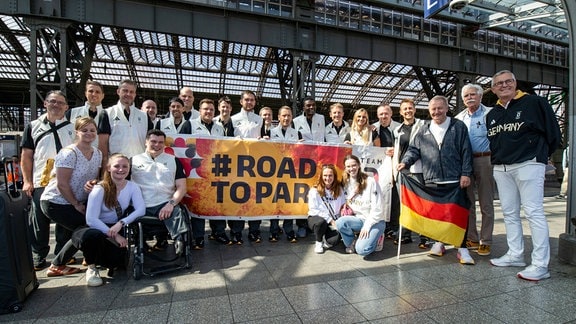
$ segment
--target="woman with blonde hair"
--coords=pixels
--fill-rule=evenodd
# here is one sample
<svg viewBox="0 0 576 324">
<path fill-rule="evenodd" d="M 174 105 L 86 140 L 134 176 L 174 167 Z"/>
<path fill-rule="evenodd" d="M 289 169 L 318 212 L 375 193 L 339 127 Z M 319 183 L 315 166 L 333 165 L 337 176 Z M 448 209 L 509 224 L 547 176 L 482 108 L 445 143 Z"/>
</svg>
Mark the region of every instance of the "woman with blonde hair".
<svg viewBox="0 0 576 324">
<path fill-rule="evenodd" d="M 355 112 L 353 117 L 352 124 L 350 132 L 346 137 L 344 143 L 354 145 L 359 145 L 370 146 L 374 145 L 373 142 L 373 129 L 369 122 L 367 109 L 361 108 Z"/>
<path fill-rule="evenodd" d="M 47 217 L 67 230 L 68 239 L 72 236 L 72 232 L 85 224 L 85 216 L 86 202 L 88 195 L 83 188 L 85 183 L 98 178 L 102 161 L 102 153 L 91 145 L 97 137 L 97 124 L 91 117 L 82 117 L 75 120 L 75 127 L 76 139 L 74 143 L 61 149 L 54 159 L 54 170 L 52 170 L 51 178 L 40 199 L 42 210 Z M 59 250 L 47 271 L 47 277 L 62 276 L 77 273 L 81 269 L 65 265 L 73 258 L 77 250 L 69 239 L 66 244 Z"/>
<path fill-rule="evenodd" d="M 323 165 L 317 181 L 314 187 L 309 190 L 308 197 L 309 214 L 308 219 L 308 226 L 314 233 L 316 240 L 314 251 L 317 253 L 323 253 L 325 248 L 329 248 L 336 244 L 340 239 L 339 235 L 336 229 L 336 221 L 340 216 L 340 209 L 345 203 L 344 191 L 338 178 L 338 174 L 335 166 L 331 164 Z"/>
</svg>

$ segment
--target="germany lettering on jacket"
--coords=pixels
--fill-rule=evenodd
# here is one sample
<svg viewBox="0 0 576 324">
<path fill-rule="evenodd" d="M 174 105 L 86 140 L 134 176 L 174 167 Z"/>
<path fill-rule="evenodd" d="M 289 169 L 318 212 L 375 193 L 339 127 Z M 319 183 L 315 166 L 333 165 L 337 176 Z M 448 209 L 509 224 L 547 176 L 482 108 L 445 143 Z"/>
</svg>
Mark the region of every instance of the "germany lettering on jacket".
<svg viewBox="0 0 576 324">
<path fill-rule="evenodd" d="M 525 122 L 516 122 L 512 123 L 508 123 L 500 125 L 495 126 L 488 129 L 488 136 L 493 136 L 501 132 L 514 132 L 520 130 L 522 126 Z"/>
</svg>

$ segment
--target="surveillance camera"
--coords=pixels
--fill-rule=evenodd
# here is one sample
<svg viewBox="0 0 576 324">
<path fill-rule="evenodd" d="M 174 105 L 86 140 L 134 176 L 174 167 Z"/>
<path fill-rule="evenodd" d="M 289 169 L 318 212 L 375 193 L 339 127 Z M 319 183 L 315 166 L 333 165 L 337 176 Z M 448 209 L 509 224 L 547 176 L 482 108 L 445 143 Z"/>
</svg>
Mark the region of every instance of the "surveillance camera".
<svg viewBox="0 0 576 324">
<path fill-rule="evenodd" d="M 451 0 L 449 4 L 449 6 L 450 10 L 457 11 L 462 9 L 468 5 L 471 1 L 469 0 Z"/>
</svg>

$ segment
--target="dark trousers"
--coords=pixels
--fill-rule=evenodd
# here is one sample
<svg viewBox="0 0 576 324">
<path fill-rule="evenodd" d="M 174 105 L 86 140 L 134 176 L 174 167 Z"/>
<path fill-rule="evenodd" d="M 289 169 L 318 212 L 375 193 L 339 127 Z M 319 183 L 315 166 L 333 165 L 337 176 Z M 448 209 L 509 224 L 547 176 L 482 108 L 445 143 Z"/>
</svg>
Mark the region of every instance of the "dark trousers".
<svg viewBox="0 0 576 324">
<path fill-rule="evenodd" d="M 49 241 L 50 239 L 50 225 L 51 221 L 44 213 L 41 208 L 40 198 L 45 188 L 41 187 L 42 188 L 35 188 L 33 192 L 29 217 L 29 234 L 33 256 L 34 263 L 37 264 L 42 260 L 46 258 L 50 251 Z M 61 225 L 57 223 L 55 227 L 55 233 L 56 245 L 54 253 L 58 254 L 70 238 L 71 232 L 67 230 Z"/>
<path fill-rule="evenodd" d="M 41 203 L 41 208 L 45 215 L 57 224 L 65 228 L 67 235 L 71 238 L 73 231 L 81 227 L 86 225 L 85 216 L 76 210 L 75 206 L 69 205 L 64 205 L 52 203 L 44 200 Z M 78 251 L 69 239 L 59 252 L 57 253 L 55 258 L 51 263 L 57 266 L 65 265 L 74 255 Z"/>
<path fill-rule="evenodd" d="M 249 233 L 259 234 L 260 232 L 261 220 L 256 220 L 254 221 L 248 221 L 248 225 Z"/>
<path fill-rule="evenodd" d="M 212 235 L 216 236 L 220 235 L 225 234 L 226 222 L 225 220 L 209 220 L 209 225 L 212 231 Z"/>
<path fill-rule="evenodd" d="M 73 243 L 74 247 L 83 251 L 84 258 L 87 264 L 94 264 L 109 268 L 122 267 L 126 265 L 128 249 L 126 248 L 121 248 L 103 233 L 96 229 L 86 227 L 82 227 L 74 232 L 71 242 Z"/>
<path fill-rule="evenodd" d="M 307 220 L 307 224 L 310 229 L 314 234 L 317 242 L 322 242 L 325 237 L 327 243 L 331 245 L 335 245 L 340 241 L 340 236 L 337 230 L 331 229 L 329 225 L 326 220 L 319 216 L 309 216 Z"/>
<path fill-rule="evenodd" d="M 284 232 L 287 235 L 294 235 L 294 231 L 293 226 L 294 221 L 291 219 L 285 219 L 284 218 L 282 227 Z M 270 234 L 278 235 L 280 231 L 279 221 L 281 220 L 277 219 L 271 219 L 270 222 Z"/>
<path fill-rule="evenodd" d="M 245 221 L 241 220 L 229 220 L 228 223 L 228 225 L 230 229 L 231 235 L 238 234 L 236 233 L 240 233 L 243 231 L 245 223 Z"/>
<path fill-rule="evenodd" d="M 173 239 L 177 239 L 180 234 L 186 233 L 189 229 L 185 219 L 185 217 L 188 217 L 188 213 L 181 207 L 179 206 L 175 206 L 170 217 L 163 220 L 163 222 L 172 238 Z M 164 203 L 159 205 L 151 207 L 146 207 L 146 215 L 150 215 L 155 217 L 159 217 L 159 211 L 163 208 L 166 203 Z M 202 218 L 202 224 L 204 221 Z"/>
<path fill-rule="evenodd" d="M 391 196 L 390 217 L 390 221 L 386 223 L 386 231 L 394 231 L 394 232 L 398 231 L 399 227 L 400 205 L 400 200 L 398 190 L 396 184 L 397 183 L 393 183 L 393 187 L 391 190 Z"/>
<path fill-rule="evenodd" d="M 205 234 L 205 220 L 200 218 L 192 217 L 191 216 L 190 221 L 193 235 L 194 239 L 197 239 L 204 238 Z"/>
</svg>

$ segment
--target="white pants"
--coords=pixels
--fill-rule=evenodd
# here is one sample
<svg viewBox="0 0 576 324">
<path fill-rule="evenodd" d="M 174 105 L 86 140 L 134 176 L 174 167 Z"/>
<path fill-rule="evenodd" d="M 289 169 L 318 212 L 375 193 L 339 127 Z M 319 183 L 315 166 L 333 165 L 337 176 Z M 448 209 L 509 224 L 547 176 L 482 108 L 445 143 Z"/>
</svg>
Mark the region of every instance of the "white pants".
<svg viewBox="0 0 576 324">
<path fill-rule="evenodd" d="M 523 230 L 520 215 L 520 207 L 523 207 L 524 214 L 529 223 L 533 242 L 532 264 L 541 267 L 548 267 L 550 256 L 549 233 L 548 225 L 544 214 L 543 203 L 545 172 L 545 164 L 530 161 L 514 165 L 494 165 L 494 179 L 497 185 L 506 229 L 508 248 L 508 253 L 513 256 L 523 256 L 524 251 Z"/>
</svg>

